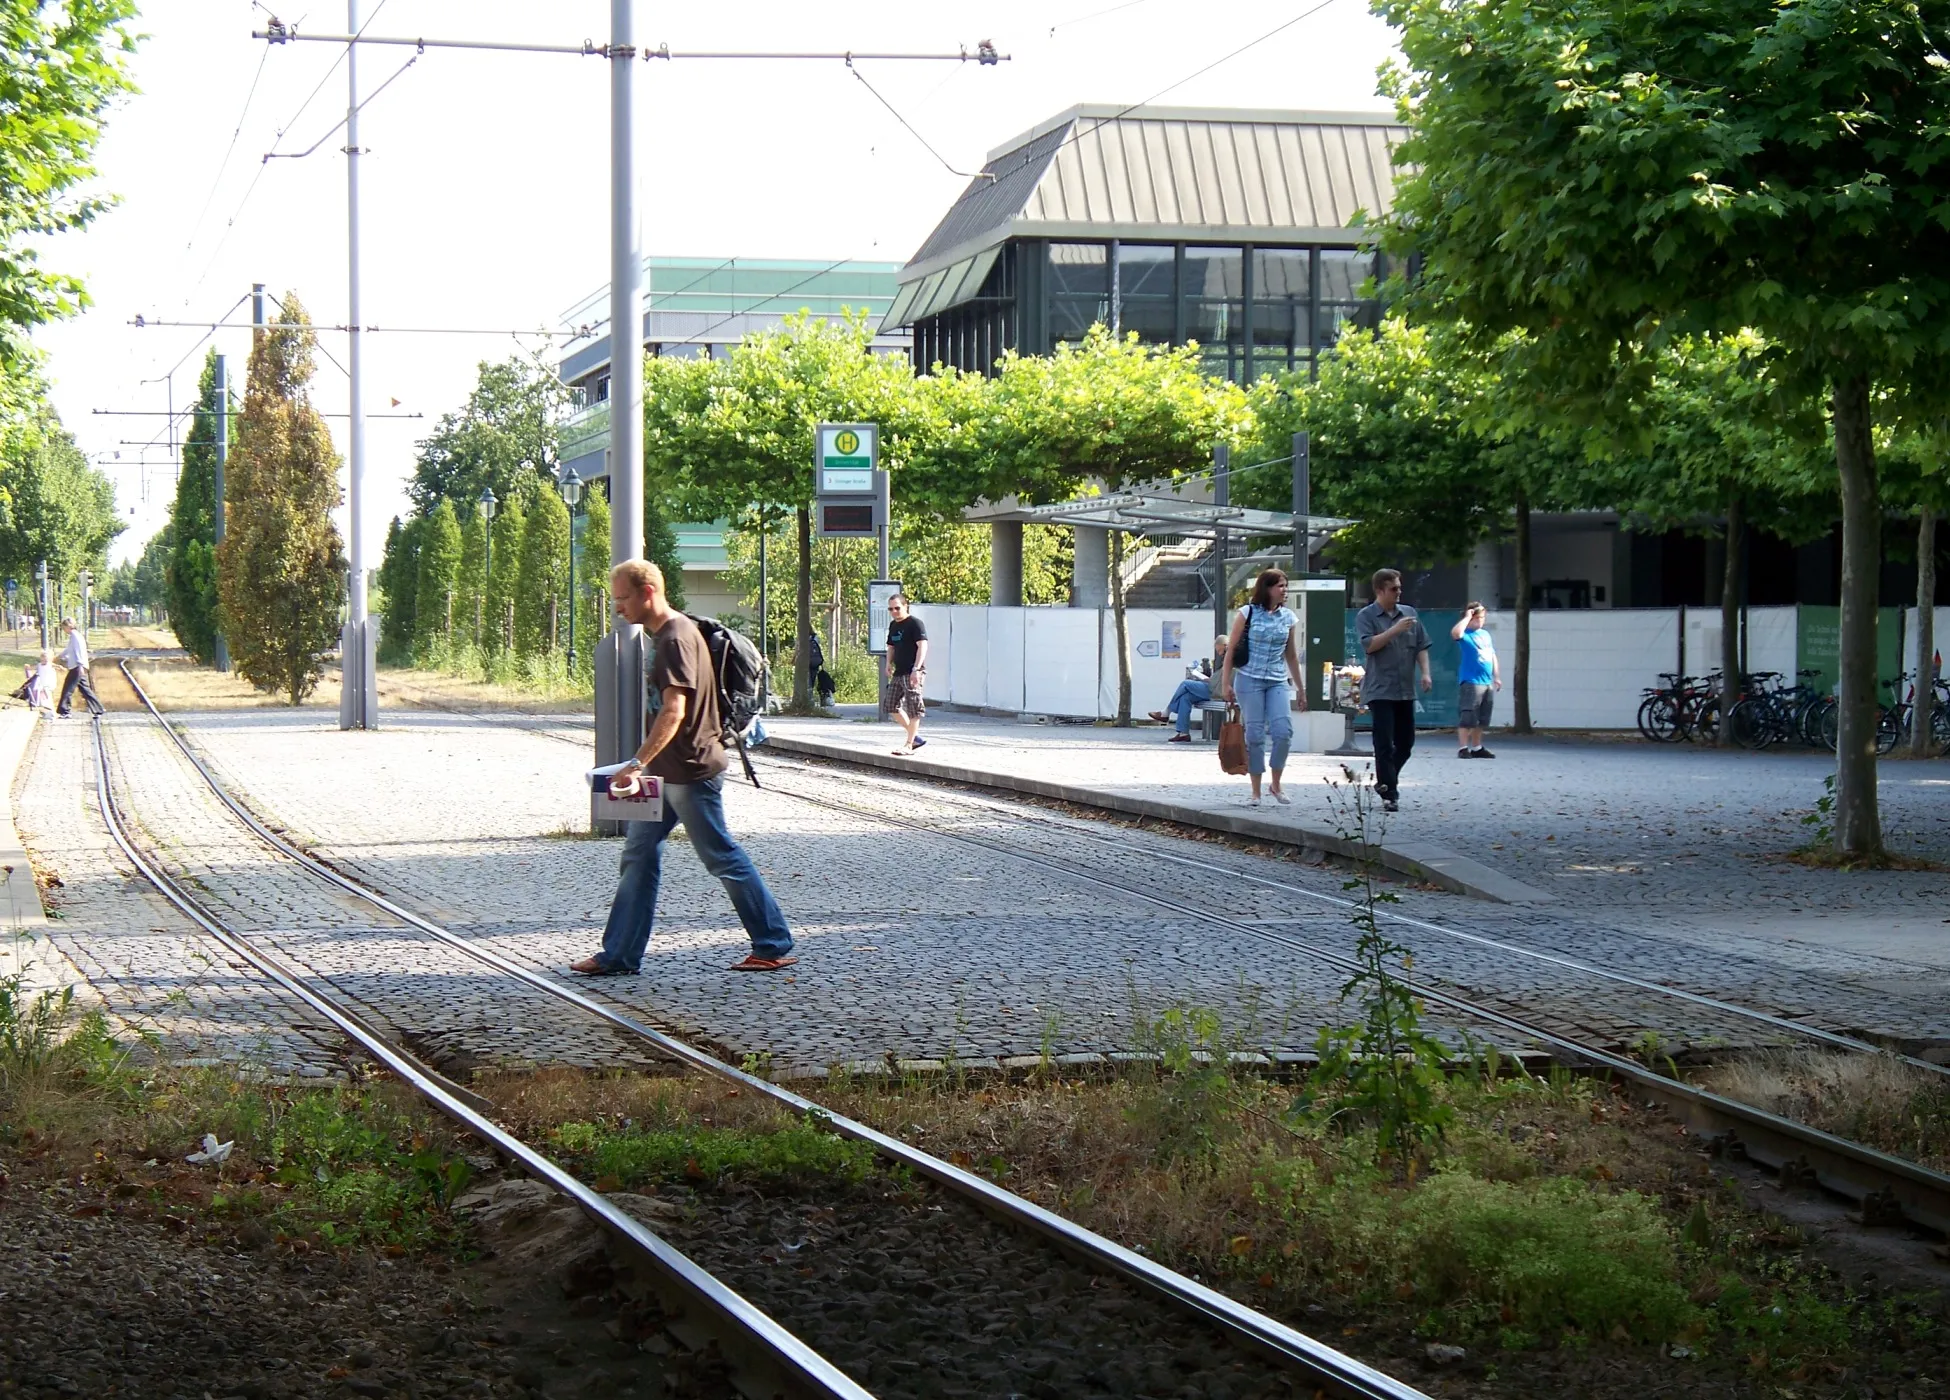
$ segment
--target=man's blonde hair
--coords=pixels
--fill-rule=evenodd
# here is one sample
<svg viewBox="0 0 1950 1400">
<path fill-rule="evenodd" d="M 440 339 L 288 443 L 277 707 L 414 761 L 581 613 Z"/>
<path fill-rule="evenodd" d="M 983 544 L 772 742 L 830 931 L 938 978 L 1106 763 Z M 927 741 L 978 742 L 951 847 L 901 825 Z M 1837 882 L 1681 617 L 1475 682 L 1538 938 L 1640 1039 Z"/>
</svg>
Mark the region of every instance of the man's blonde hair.
<svg viewBox="0 0 1950 1400">
<path fill-rule="evenodd" d="M 614 566 L 610 572 L 611 583 L 621 580 L 637 591 L 652 587 L 659 593 L 665 592 L 665 581 L 662 571 L 656 563 L 639 558 L 624 561 Z"/>
</svg>

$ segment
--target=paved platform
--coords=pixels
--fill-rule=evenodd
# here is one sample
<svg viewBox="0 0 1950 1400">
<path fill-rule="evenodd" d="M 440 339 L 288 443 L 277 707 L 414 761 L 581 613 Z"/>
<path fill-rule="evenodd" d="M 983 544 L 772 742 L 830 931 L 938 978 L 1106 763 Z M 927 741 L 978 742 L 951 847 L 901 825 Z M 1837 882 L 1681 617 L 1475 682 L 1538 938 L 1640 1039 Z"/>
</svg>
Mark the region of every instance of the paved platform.
<svg viewBox="0 0 1950 1400">
<path fill-rule="evenodd" d="M 1950 972 L 1950 873 L 1813 871 L 1780 858 L 1810 836 L 1801 820 L 1822 794 L 1833 756 L 1802 751 L 1753 753 L 1628 741 L 1491 735 L 1496 760 L 1459 760 L 1451 733 L 1423 732 L 1401 779 L 1401 812 L 1385 817 L 1383 846 L 1406 853 L 1444 852 L 1463 863 L 1474 892 L 1525 904 L 1554 899 L 1570 917 L 1602 911 L 1604 918 L 1768 956 L 1801 957 L 1787 944 L 1891 957 Z M 1244 809 L 1247 781 L 1219 772 L 1214 744 L 1168 745 L 1164 729 L 1028 723 L 953 712 L 931 712 L 922 731 L 932 742 L 910 760 L 890 755 L 899 732 L 861 707 L 840 720 L 770 717 L 766 724 L 781 748 L 838 748 L 867 761 L 1032 791 L 1224 828 L 1285 831 L 1297 844 L 1337 826 L 1327 784 L 1347 762 L 1367 771 L 1372 761 L 1294 754 L 1285 778 L 1294 806 Z M 1950 760 L 1883 762 L 1879 795 L 1888 846 L 1950 865 Z"/>
<path fill-rule="evenodd" d="M 730 821 L 776 890 L 800 940 L 801 964 L 786 975 L 746 977 L 726 970 L 747 946 L 725 897 L 676 838 L 669 849 L 659 925 L 642 976 L 575 984 L 704 1042 L 808 1072 L 836 1064 L 953 1057 L 968 1062 L 1145 1050 L 1150 1020 L 1167 1005 L 1198 1004 L 1219 1012 L 1229 1046 L 1288 1055 L 1310 1050 L 1318 1027 L 1353 1018 L 1337 1000 L 1340 972 L 1306 950 L 1352 947 L 1340 871 L 1160 832 L 1074 819 L 981 790 L 954 789 L 854 767 L 820 770 L 760 753 L 765 789 L 728 784 Z M 174 716 L 223 776 L 275 825 L 456 931 L 554 975 L 595 947 L 614 886 L 618 843 L 586 837 L 587 726 L 571 717 L 476 716 L 390 710 L 380 731 L 341 733 L 331 712 L 264 709 Z M 1516 946 L 1557 953 L 1846 1030 L 1896 1037 L 1917 1048 L 1950 1048 L 1950 972 L 1940 965 L 1861 946 L 1716 930 L 1696 920 L 1740 907 L 1741 891 L 1715 902 L 1709 873 L 1684 869 L 1698 900 L 1506 905 L 1408 886 L 1391 910 L 1426 923 L 1395 926 L 1423 976 L 1508 1012 L 1618 1044 L 1649 1028 L 1680 1047 L 1766 1043 L 1766 1037 L 1713 1012 L 1517 955 Z M 276 1029 L 288 1063 L 310 1059 L 292 1012 L 190 935 L 104 852 L 79 725 L 50 728 L 23 771 L 23 837 L 65 876 L 56 936 L 111 1004 L 164 1030 L 237 1038 Z M 116 749 L 150 837 L 244 916 L 319 967 L 356 982 L 395 1019 L 491 1040 L 534 1024 L 520 998 L 424 968 L 409 940 L 266 885 L 256 857 L 226 852 L 166 744 L 138 740 L 133 716 L 114 717 Z M 1140 762 L 1156 734 L 1090 740 L 1097 763 Z M 1082 748 L 1073 732 L 1034 730 L 1047 772 Z M 942 723 L 938 744 L 979 750 L 983 730 Z M 1082 881 L 1039 858 L 1101 872 L 1123 889 Z M 1153 894 L 1226 918 L 1217 925 L 1156 904 Z M 825 723 L 822 728 L 880 739 L 886 728 Z M 1510 948 L 1468 941 L 1442 929 L 1503 940 Z M 1540 864 L 1540 880 L 1580 878 Z"/>
</svg>

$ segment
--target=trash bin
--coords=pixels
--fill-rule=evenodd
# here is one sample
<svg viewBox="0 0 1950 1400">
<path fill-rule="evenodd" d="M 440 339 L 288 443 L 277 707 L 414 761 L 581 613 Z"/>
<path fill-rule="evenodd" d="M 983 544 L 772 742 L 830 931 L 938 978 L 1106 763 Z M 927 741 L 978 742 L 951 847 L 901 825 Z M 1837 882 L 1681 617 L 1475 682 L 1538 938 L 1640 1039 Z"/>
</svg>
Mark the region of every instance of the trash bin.
<svg viewBox="0 0 1950 1400">
<path fill-rule="evenodd" d="M 1215 742 L 1219 739 L 1227 707 L 1223 702 L 1206 702 L 1200 705 L 1201 717 L 1201 732 L 1204 740 Z"/>
</svg>

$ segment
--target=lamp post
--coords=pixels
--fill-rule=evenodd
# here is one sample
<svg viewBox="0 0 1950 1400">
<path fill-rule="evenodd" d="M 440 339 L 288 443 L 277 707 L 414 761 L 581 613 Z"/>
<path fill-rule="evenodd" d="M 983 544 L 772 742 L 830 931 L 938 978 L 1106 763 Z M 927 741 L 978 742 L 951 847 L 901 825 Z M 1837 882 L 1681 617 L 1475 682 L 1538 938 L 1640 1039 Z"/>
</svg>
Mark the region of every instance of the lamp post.
<svg viewBox="0 0 1950 1400">
<path fill-rule="evenodd" d="M 477 503 L 484 519 L 485 555 L 485 567 L 482 599 L 477 603 L 477 633 L 479 629 L 479 612 L 487 593 L 491 592 L 492 568 L 492 526 L 498 502 L 490 486 L 485 487 Z M 477 636 L 477 644 L 481 641 Z"/>
<path fill-rule="evenodd" d="M 578 583 L 576 569 L 575 533 L 574 522 L 583 492 L 583 484 L 573 464 L 564 464 L 559 482 L 559 492 L 570 513 L 571 522 L 569 546 L 568 611 L 568 638 L 567 657 L 568 669 L 572 677 L 576 666 L 575 602 Z"/>
</svg>

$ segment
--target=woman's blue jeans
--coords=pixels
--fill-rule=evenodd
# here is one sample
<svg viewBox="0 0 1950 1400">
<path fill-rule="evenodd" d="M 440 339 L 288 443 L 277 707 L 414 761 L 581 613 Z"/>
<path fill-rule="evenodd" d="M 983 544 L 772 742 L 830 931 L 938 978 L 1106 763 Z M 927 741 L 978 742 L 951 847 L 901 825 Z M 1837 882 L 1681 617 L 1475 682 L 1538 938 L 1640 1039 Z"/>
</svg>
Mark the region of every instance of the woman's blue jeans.
<svg viewBox="0 0 1950 1400">
<path fill-rule="evenodd" d="M 1212 693 L 1210 684 L 1203 680 L 1188 678 L 1179 684 L 1168 703 L 1166 711 L 1173 721 L 1179 734 L 1189 734 L 1191 712 L 1200 705 L 1210 700 Z"/>
<path fill-rule="evenodd" d="M 1250 774 L 1257 776 L 1267 768 L 1266 742 L 1271 739 L 1271 768 L 1277 772 L 1285 769 L 1293 732 L 1291 717 L 1292 688 L 1287 677 L 1263 678 L 1237 672 L 1233 678 L 1234 692 L 1241 711 Z"/>
<path fill-rule="evenodd" d="M 664 816 L 660 822 L 629 822 L 621 859 L 621 878 L 606 927 L 600 963 L 605 971 L 637 970 L 651 936 L 659 887 L 662 843 L 680 819 L 686 827 L 693 850 L 708 873 L 719 877 L 750 939 L 753 955 L 764 958 L 781 958 L 793 948 L 793 939 L 781 910 L 748 855 L 727 831 L 722 802 L 723 776 L 692 784 L 664 783 Z"/>
</svg>

